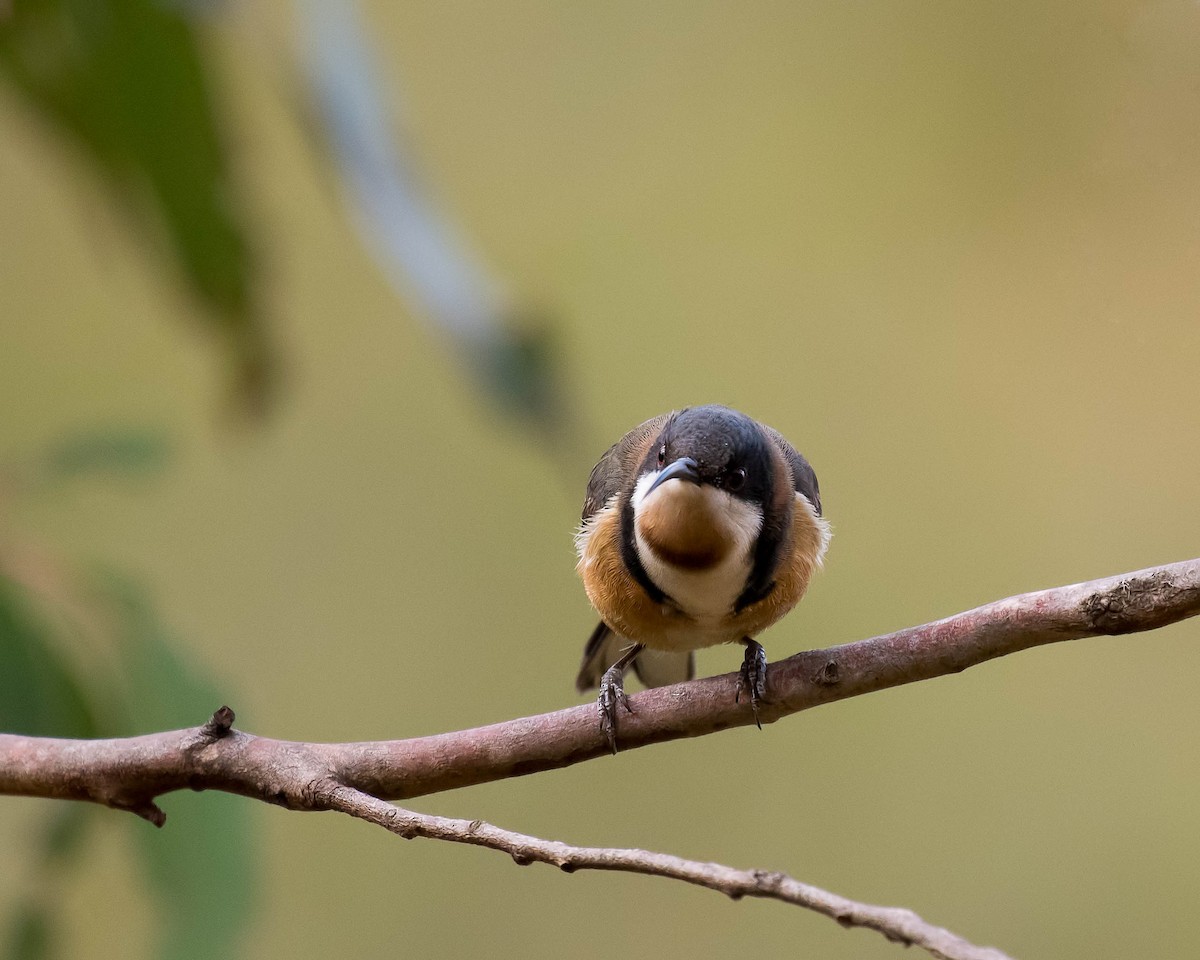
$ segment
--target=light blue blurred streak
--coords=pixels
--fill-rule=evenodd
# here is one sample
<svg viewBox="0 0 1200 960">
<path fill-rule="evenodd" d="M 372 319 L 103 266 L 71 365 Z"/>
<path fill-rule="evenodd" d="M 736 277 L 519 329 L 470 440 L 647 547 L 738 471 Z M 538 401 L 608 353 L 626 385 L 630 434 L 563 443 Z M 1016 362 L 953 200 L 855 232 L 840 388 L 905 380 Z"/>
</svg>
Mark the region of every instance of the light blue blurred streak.
<svg viewBox="0 0 1200 960">
<path fill-rule="evenodd" d="M 296 9 L 307 48 L 306 66 L 326 130 L 357 224 L 366 236 L 368 246 L 402 298 L 415 301 L 428 320 L 463 346 L 506 337 L 501 324 L 512 312 L 508 294 L 437 207 L 419 177 L 403 130 L 396 130 L 396 110 L 389 110 L 381 93 L 380 73 L 355 0 L 297 0 Z"/>
</svg>

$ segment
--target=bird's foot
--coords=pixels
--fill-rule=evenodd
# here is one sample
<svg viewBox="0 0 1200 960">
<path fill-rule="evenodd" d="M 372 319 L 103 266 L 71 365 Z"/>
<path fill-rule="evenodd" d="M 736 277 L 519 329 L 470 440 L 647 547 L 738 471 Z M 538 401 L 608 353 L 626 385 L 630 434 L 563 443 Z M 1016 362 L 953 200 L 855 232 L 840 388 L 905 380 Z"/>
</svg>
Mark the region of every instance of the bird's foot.
<svg viewBox="0 0 1200 960">
<path fill-rule="evenodd" d="M 763 647 L 753 639 L 746 638 L 742 641 L 746 648 L 743 663 L 740 669 L 738 688 L 734 701 L 739 703 L 743 691 L 747 693 L 756 724 L 761 731 L 761 723 L 759 717 L 759 704 L 766 699 L 767 683 L 767 658 Z"/>
<path fill-rule="evenodd" d="M 597 704 L 601 729 L 613 755 L 617 753 L 616 733 L 617 729 L 617 710 L 619 704 L 628 712 L 633 713 L 629 698 L 623 688 L 624 664 L 615 664 L 603 673 L 600 683 Z"/>
</svg>

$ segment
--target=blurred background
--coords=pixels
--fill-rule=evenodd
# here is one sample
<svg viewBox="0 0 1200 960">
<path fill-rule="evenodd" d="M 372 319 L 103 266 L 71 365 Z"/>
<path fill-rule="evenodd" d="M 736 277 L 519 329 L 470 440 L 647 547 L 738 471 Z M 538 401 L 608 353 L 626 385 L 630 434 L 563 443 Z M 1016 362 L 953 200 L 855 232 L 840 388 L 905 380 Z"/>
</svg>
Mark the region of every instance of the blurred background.
<svg viewBox="0 0 1200 960">
<path fill-rule="evenodd" d="M 11 0 L 0 6 L 0 715 L 6 730 L 98 737 L 198 724 L 224 701 L 252 733 L 302 740 L 403 738 L 565 707 L 593 616 L 573 571 L 572 535 L 589 469 L 607 445 L 645 417 L 693 402 L 727 402 L 778 428 L 814 462 L 835 534 L 826 568 L 799 609 L 762 638 L 772 659 L 930 620 L 1007 595 L 1196 556 L 1200 542 L 1200 324 L 1200 7 L 1190 2 L 612 4 Z M 648 847 L 698 859 L 777 869 L 857 899 L 899 905 L 1019 957 L 1190 956 L 1200 932 L 1198 623 L 1146 635 L 1069 643 L 751 728 L 416 801 L 415 807 L 575 843 Z M 0 798 L 0 917 L 8 958 L 329 956 L 720 957 L 743 953 L 898 958 L 902 948 L 776 903 L 740 902 L 663 880 L 518 868 L 494 852 L 396 840 L 344 817 L 294 814 L 220 794 L 170 795 L 164 830 L 107 810 Z M 702 652 L 701 673 L 735 670 L 739 651 Z"/>
</svg>

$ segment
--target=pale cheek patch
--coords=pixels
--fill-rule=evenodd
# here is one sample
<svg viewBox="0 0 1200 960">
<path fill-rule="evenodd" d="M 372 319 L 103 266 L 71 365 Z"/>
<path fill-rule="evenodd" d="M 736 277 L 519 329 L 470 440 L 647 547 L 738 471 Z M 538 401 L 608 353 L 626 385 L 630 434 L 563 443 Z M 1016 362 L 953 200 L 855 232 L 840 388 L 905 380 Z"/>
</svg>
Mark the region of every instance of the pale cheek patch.
<svg viewBox="0 0 1200 960">
<path fill-rule="evenodd" d="M 656 470 L 647 473 L 639 478 L 635 486 L 631 499 L 632 505 L 636 513 L 642 504 L 647 492 L 657 479 L 661 471 Z"/>
</svg>

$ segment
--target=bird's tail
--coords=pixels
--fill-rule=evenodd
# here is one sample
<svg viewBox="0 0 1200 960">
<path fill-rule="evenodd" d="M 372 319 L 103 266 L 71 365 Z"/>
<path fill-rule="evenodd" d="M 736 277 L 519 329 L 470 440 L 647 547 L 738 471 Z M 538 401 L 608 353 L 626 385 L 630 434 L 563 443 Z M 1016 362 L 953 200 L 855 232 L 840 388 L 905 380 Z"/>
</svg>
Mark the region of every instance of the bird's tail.
<svg viewBox="0 0 1200 960">
<path fill-rule="evenodd" d="M 577 691 L 582 692 L 597 687 L 603 674 L 630 646 L 630 641 L 616 633 L 604 623 L 600 622 L 586 644 L 581 667 L 576 680 Z M 633 661 L 631 666 L 641 683 L 647 687 L 663 686 L 692 679 L 695 673 L 693 653 L 643 649 Z"/>
</svg>

